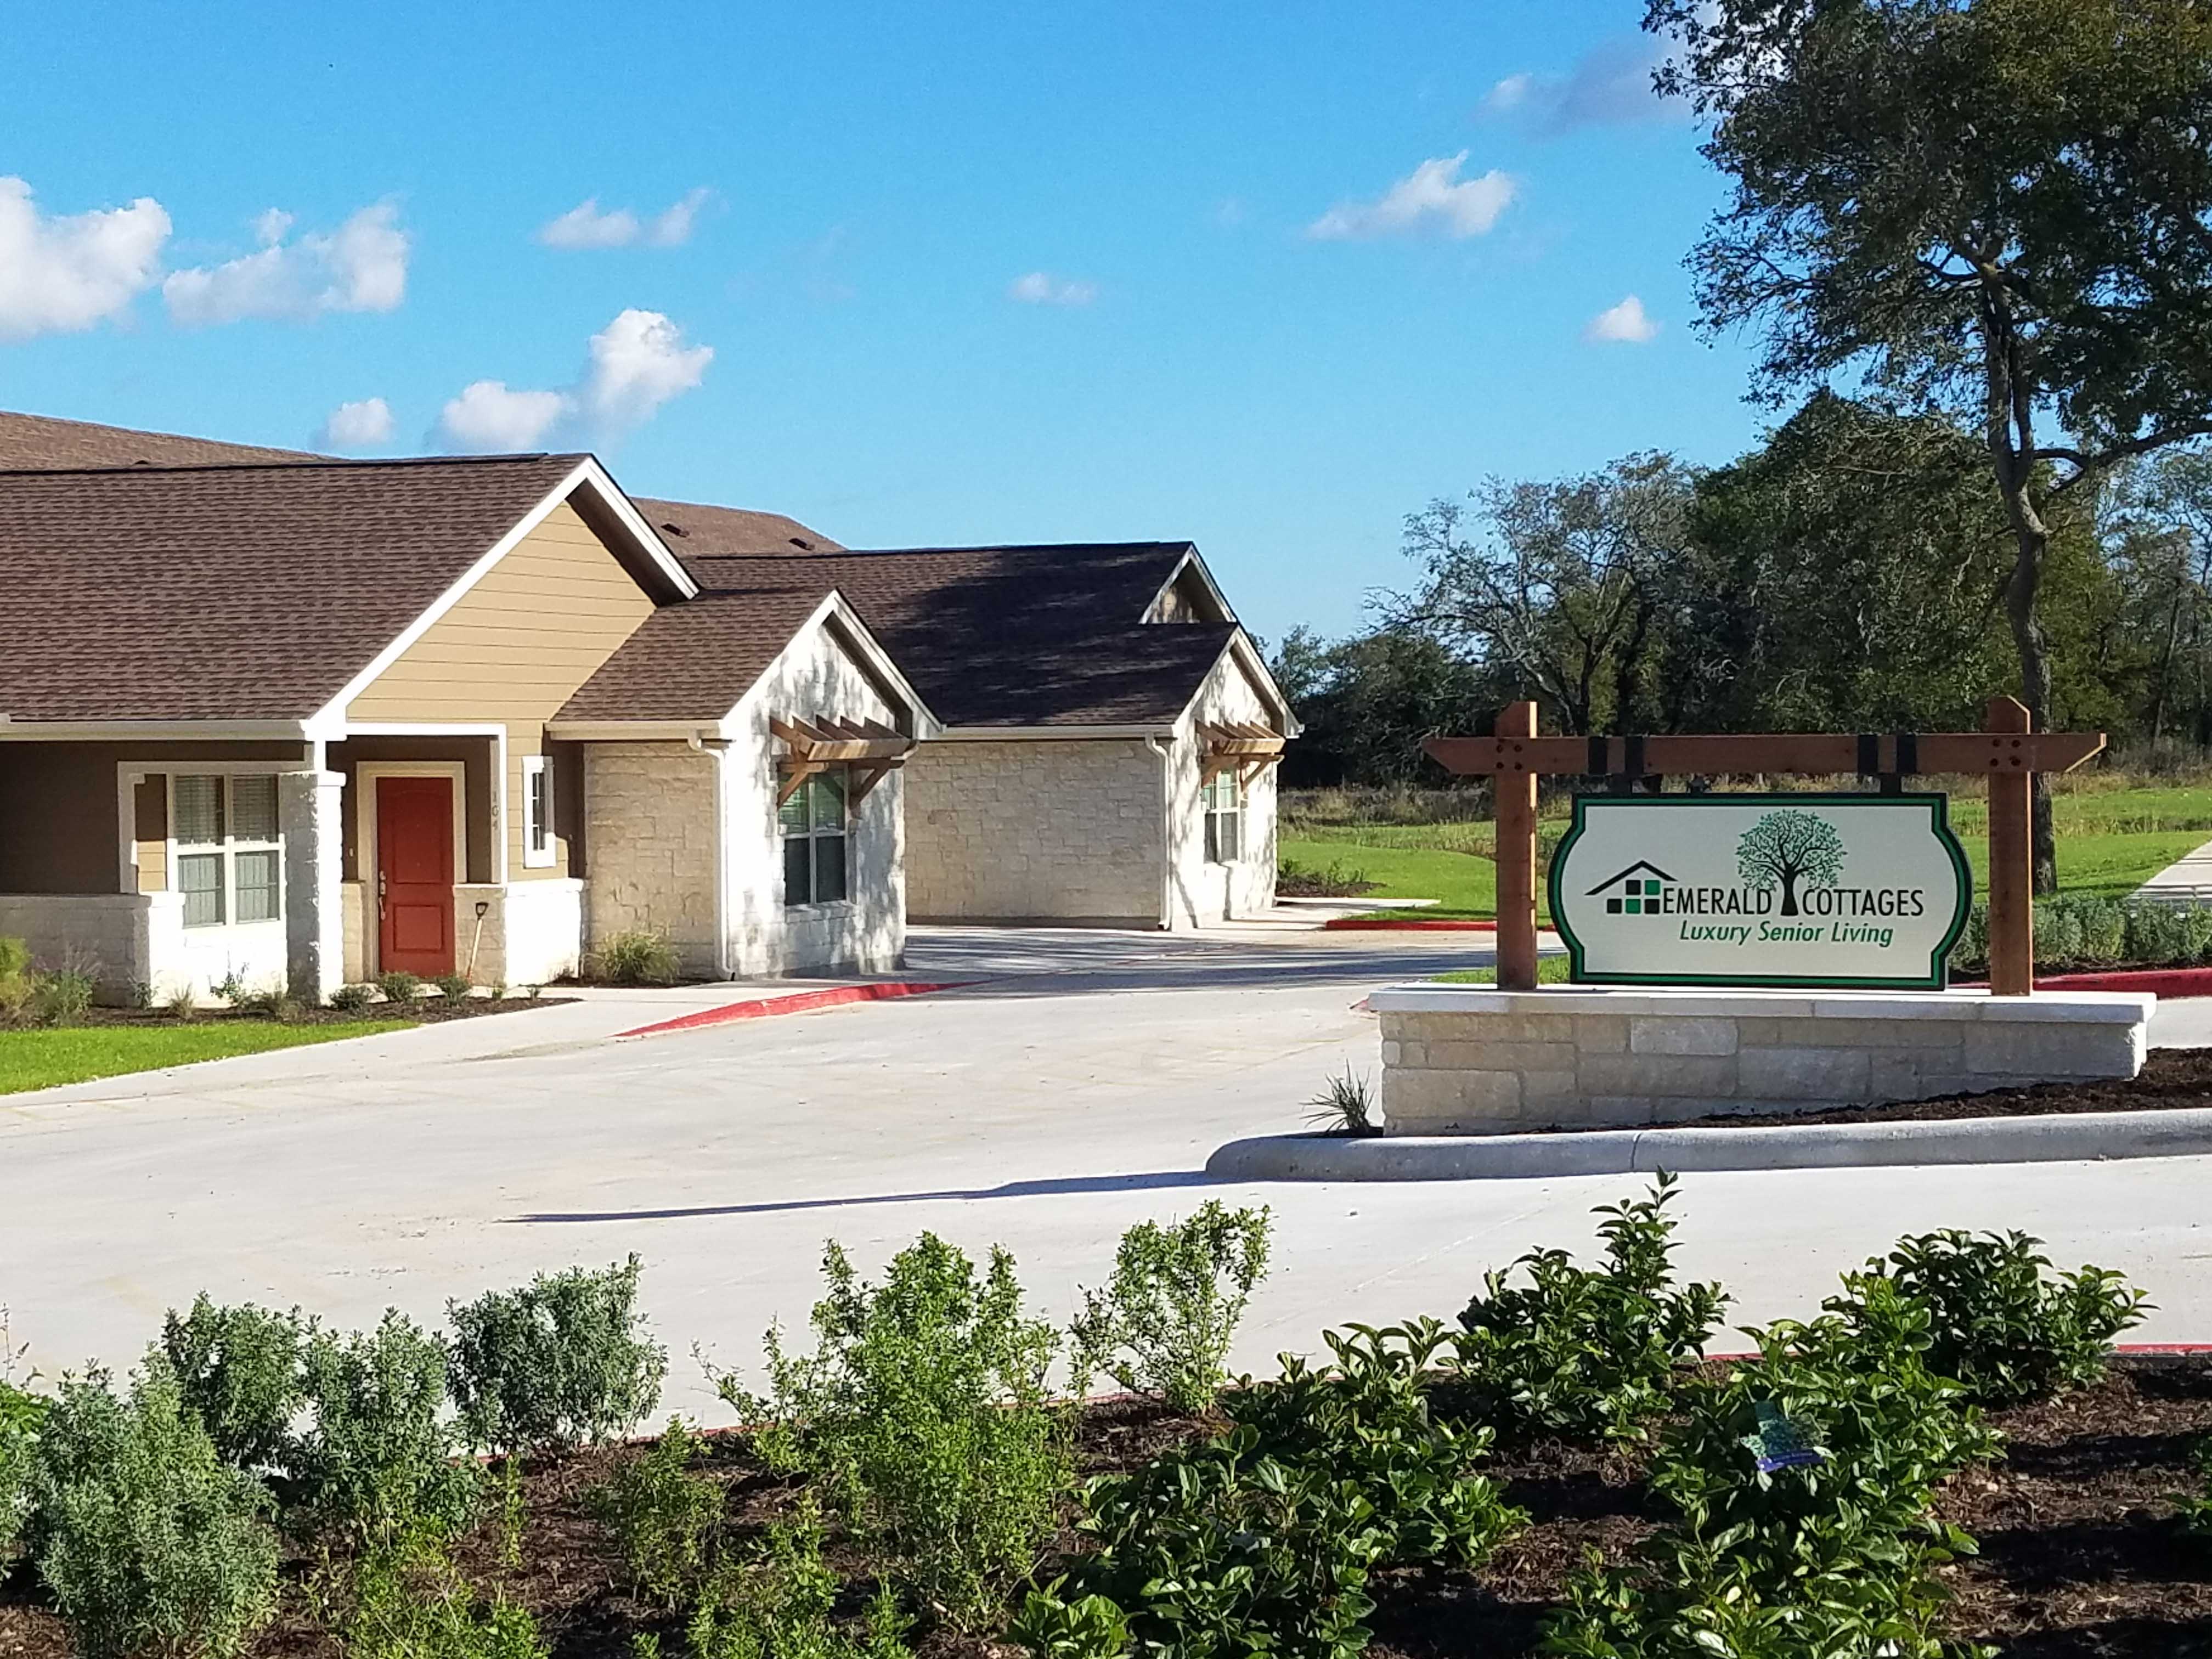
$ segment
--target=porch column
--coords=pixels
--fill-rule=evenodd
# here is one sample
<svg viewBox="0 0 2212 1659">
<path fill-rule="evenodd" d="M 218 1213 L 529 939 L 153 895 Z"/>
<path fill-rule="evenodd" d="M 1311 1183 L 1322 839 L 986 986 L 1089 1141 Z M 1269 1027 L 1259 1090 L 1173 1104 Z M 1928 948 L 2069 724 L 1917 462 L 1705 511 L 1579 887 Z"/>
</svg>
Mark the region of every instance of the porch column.
<svg viewBox="0 0 2212 1659">
<path fill-rule="evenodd" d="M 293 996 L 319 1006 L 343 981 L 343 929 L 342 902 L 342 775 L 320 769 L 280 774 L 280 823 L 283 842 L 288 955 L 288 988 Z"/>
</svg>

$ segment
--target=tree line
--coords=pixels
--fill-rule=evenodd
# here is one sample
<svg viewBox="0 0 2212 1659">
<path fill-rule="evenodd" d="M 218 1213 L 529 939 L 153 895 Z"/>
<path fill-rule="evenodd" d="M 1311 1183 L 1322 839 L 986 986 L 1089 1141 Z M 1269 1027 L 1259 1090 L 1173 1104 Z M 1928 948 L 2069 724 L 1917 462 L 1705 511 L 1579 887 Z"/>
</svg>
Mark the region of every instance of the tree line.
<svg viewBox="0 0 2212 1659">
<path fill-rule="evenodd" d="M 1583 479 L 1488 485 L 1413 516 L 1406 537 L 1426 580 L 1385 601 L 1378 633 L 1329 647 L 1303 635 L 1284 641 L 1284 666 L 1328 721 L 1341 708 L 1399 710 L 1425 699 L 1534 694 L 1566 727 L 1942 725 L 2001 686 L 2014 690 L 2040 729 L 2096 721 L 2133 736 L 2204 735 L 2195 615 L 2202 602 L 2197 441 L 2212 434 L 2212 10 L 2196 0 L 1648 0 L 1644 27 L 1668 44 L 1654 85 L 1694 112 L 1729 195 L 1688 256 L 1703 332 L 1749 334 L 1761 348 L 1749 393 L 1789 416 L 1753 455 L 1702 475 L 1660 453 L 1631 457 Z M 2038 887 L 2055 885 L 2047 787 L 2038 781 Z M 1357 684 L 1385 665 L 1402 690 Z"/>
<path fill-rule="evenodd" d="M 1545 481 L 1490 480 L 1463 500 L 1440 500 L 1407 518 L 1403 542 L 1417 580 L 1374 597 L 1375 627 L 1335 642 L 1295 628 L 1279 643 L 1273 665 L 1308 729 L 1285 762 L 1287 784 L 1436 781 L 1419 748 L 1424 736 L 1483 730 L 1504 701 L 1534 696 L 1548 732 L 1964 730 L 1978 725 L 1986 697 L 2018 684 L 2017 649 L 2005 603 L 2015 547 L 1974 435 L 1946 421 L 1820 390 L 1736 462 L 1701 470 L 1661 453 L 1632 454 L 1591 474 Z M 2212 748 L 2212 454 L 2191 447 L 2128 465 L 2053 513 L 2039 594 L 2055 728 L 2106 730 L 2120 745 Z"/>
</svg>

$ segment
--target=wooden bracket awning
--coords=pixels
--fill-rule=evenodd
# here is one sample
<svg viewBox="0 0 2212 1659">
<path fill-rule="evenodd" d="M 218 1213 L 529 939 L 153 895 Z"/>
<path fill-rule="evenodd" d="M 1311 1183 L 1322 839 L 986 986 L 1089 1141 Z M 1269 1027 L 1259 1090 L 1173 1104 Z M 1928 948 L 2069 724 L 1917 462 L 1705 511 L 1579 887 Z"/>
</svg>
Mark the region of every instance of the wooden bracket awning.
<svg viewBox="0 0 2212 1659">
<path fill-rule="evenodd" d="M 1208 782 L 1225 773 L 1236 770 L 1248 785 L 1268 766 L 1280 760 L 1285 745 L 1284 736 L 1264 726 L 1248 722 L 1200 723 L 1196 729 L 1202 745 L 1202 781 Z"/>
<path fill-rule="evenodd" d="M 848 794 L 849 805 L 858 805 L 890 772 L 900 769 L 915 744 L 915 738 L 877 721 L 855 721 L 824 717 L 770 716 L 770 732 L 787 745 L 788 752 L 778 758 L 783 779 L 776 798 L 779 807 L 792 798 L 809 777 L 839 764 L 854 764 L 859 770 Z"/>
</svg>

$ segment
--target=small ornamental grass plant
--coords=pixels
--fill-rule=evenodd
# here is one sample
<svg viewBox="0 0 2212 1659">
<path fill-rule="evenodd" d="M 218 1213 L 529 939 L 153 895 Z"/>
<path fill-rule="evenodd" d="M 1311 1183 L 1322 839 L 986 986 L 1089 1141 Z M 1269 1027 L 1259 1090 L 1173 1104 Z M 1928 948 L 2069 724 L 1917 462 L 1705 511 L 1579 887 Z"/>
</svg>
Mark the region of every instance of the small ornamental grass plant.
<svg viewBox="0 0 2212 1659">
<path fill-rule="evenodd" d="M 1545 1249 L 1522 1255 L 1507 1271 L 1486 1273 L 1483 1288 L 1463 1311 L 1450 1399 L 1455 1410 L 1513 1436 L 1597 1436 L 1620 1440 L 1642 1438 L 1646 1421 L 1667 1409 L 1676 1364 L 1696 1355 L 1717 1326 L 1728 1299 L 1717 1284 L 1694 1284 L 1675 1290 L 1672 1264 L 1675 1220 L 1665 1212 L 1677 1191 L 1675 1176 L 1662 1171 L 1647 1197 L 1597 1207 L 1607 1261 L 1601 1268 L 1579 1267 L 1564 1250 Z"/>
<path fill-rule="evenodd" d="M 159 1362 L 150 1362 L 124 1395 L 114 1392 L 102 1372 L 64 1379 L 40 1426 L 32 1486 L 30 1543 L 40 1573 L 86 1659 L 155 1654 L 178 1658 L 235 1654 L 274 1612 L 277 1591 L 277 1544 L 264 1517 L 270 1498 L 257 1480 L 222 1462 L 213 1443 L 183 1403 L 175 1379 Z"/>
<path fill-rule="evenodd" d="M 1686 1421 L 1656 1458 L 1648 1482 L 1677 1515 L 1623 1568 L 1587 1567 L 1571 1577 L 1546 1637 L 1545 1651 L 1580 1659 L 1694 1659 L 1711 1654 L 1757 1655 L 1759 1659 L 1824 1659 L 1841 1654 L 1933 1659 L 1953 1650 L 1940 1632 L 1946 1593 L 1936 1569 L 1976 1549 L 1972 1538 L 1931 1513 L 1936 1487 L 1963 1468 L 1996 1455 L 2000 1443 L 1959 1384 L 1929 1368 L 1929 1314 L 1884 1279 L 1864 1287 L 1879 1320 L 1860 1326 L 1832 1314 L 1805 1325 L 1785 1321 L 1753 1332 L 1761 1359 L 1686 1389 Z"/>
<path fill-rule="evenodd" d="M 631 1580 L 640 1595 L 672 1611 L 702 1585 L 712 1559 L 722 1506 L 720 1487 L 690 1471 L 701 1451 L 701 1439 L 678 1418 L 672 1418 L 660 1437 L 646 1451 L 626 1462 L 588 1496 L 587 1507 L 611 1536 L 629 1568 Z"/>
<path fill-rule="evenodd" d="M 1891 1301 L 1874 1295 L 1875 1280 L 1893 1285 L 1899 1294 L 1926 1308 L 1929 1319 L 1927 1364 L 1934 1372 L 1959 1381 L 1970 1398 L 1991 1407 L 2017 1404 L 2087 1386 L 2102 1376 L 2114 1336 L 2140 1322 L 2148 1304 L 2118 1273 L 2091 1266 L 2052 1278 L 2039 1240 L 2020 1232 L 1972 1234 L 1960 1231 L 1941 1231 L 1901 1239 L 1887 1259 L 1870 1259 L 1863 1273 L 1846 1276 L 1844 1294 L 1823 1306 L 1875 1338 Z"/>
<path fill-rule="evenodd" d="M 1071 1327 L 1079 1392 L 1101 1370 L 1126 1389 L 1152 1395 L 1181 1413 L 1196 1415 L 1209 1409 L 1226 1377 L 1225 1360 L 1250 1292 L 1266 1274 L 1272 1215 L 1267 1208 L 1230 1210 L 1218 1200 L 1210 1200 L 1180 1223 L 1139 1222 L 1122 1234 L 1111 1279 L 1105 1290 L 1085 1291 L 1083 1310 Z"/>
<path fill-rule="evenodd" d="M 165 1319 L 161 1350 L 178 1384 L 183 1404 L 202 1424 L 225 1463 L 251 1472 L 289 1468 L 297 1454 L 293 1424 L 307 1401 L 306 1354 L 314 1326 L 296 1309 L 284 1314 L 250 1304 L 221 1307 L 202 1292 L 184 1316 L 170 1310 Z"/>
<path fill-rule="evenodd" d="M 666 1369 L 665 1350 L 651 1342 L 635 1304 L 642 1263 L 635 1255 L 602 1271 L 577 1268 L 535 1278 L 528 1286 L 449 1305 L 452 1393 L 471 1444 L 500 1452 L 562 1450 L 626 1433 L 653 1412 Z"/>
<path fill-rule="evenodd" d="M 423 983 L 420 977 L 406 970 L 392 969 L 380 975 L 374 981 L 375 988 L 387 1002 L 398 1006 L 410 1006 L 422 1000 Z"/>
<path fill-rule="evenodd" d="M 865 1283 L 834 1241 L 823 1253 L 827 1292 L 813 1310 L 814 1353 L 793 1355 L 775 1327 L 766 1335 L 770 1395 L 757 1400 L 726 1375 L 717 1382 L 721 1395 L 747 1419 L 766 1423 L 757 1449 L 773 1468 L 810 1474 L 908 1594 L 959 1628 L 986 1626 L 1010 1586 L 1030 1571 L 1055 1527 L 1058 1503 L 1073 1480 L 1066 1418 L 1050 1404 L 1045 1382 L 1059 1344 L 1050 1324 L 1025 1317 L 1012 1255 L 996 1249 L 981 1279 L 965 1254 L 928 1232 L 893 1259 L 881 1284 Z"/>
<path fill-rule="evenodd" d="M 682 960 L 673 944 L 663 934 L 646 928 L 617 933 L 608 939 L 587 957 L 590 977 L 619 985 L 672 985 L 682 974 Z"/>
</svg>

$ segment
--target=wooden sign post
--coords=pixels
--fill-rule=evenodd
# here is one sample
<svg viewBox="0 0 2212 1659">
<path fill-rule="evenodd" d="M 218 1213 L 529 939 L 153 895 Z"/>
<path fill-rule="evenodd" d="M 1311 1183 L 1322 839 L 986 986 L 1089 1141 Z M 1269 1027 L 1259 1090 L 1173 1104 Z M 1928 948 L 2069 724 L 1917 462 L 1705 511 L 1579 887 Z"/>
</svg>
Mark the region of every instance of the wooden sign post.
<svg viewBox="0 0 2212 1659">
<path fill-rule="evenodd" d="M 1713 775 L 1767 774 L 1875 775 L 1892 793 L 1908 775 L 1979 772 L 1989 777 L 1987 912 L 1990 989 L 1997 996 L 2025 996 L 2033 989 L 2032 799 L 2034 773 L 2069 771 L 2104 750 L 2102 733 L 2034 733 L 2027 708 L 2008 696 L 1991 699 L 1982 733 L 1700 734 L 1575 738 L 1540 738 L 1534 702 L 1516 702 L 1500 712 L 1492 737 L 1427 739 L 1424 750 L 1456 775 L 1487 775 L 1494 780 L 1497 823 L 1498 983 L 1502 989 L 1527 990 L 1536 987 L 1537 778 L 1543 775 L 1577 775 L 1605 779 L 1618 789 L 1670 774 Z"/>
</svg>

